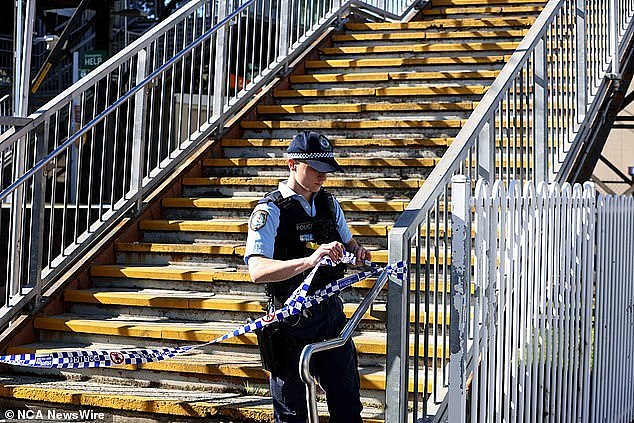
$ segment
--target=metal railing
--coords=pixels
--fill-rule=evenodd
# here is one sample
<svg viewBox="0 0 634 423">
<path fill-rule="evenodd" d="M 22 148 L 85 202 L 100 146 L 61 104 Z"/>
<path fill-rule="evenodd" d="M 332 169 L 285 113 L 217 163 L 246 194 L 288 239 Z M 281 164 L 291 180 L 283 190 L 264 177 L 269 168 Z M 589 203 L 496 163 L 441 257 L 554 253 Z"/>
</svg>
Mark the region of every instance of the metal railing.
<svg viewBox="0 0 634 423">
<path fill-rule="evenodd" d="M 359 305 L 342 330 L 339 337 L 311 344 L 305 346 L 300 356 L 299 367 L 299 373 L 302 380 L 307 385 L 307 406 L 310 423 L 318 423 L 319 419 L 317 405 L 317 401 L 315 377 L 310 374 L 310 365 L 313 354 L 343 346 L 347 342 L 349 341 L 365 314 L 385 285 L 388 279 L 388 275 L 387 271 L 383 271 L 379 276 L 371 289 Z"/>
<path fill-rule="evenodd" d="M 129 211 L 142 209 L 144 197 L 171 175 L 173 169 L 210 135 L 222 133 L 224 123 L 314 42 L 327 27 L 354 8 L 376 9 L 365 2 L 333 0 L 271 0 L 225 1 L 193 0 L 31 115 L 27 126 L 11 129 L 0 136 L 0 216 L 0 286 L 5 292 L 0 297 L 0 327 L 5 326 L 26 304 L 37 305 L 41 292 L 74 263 Z M 414 7 L 412 0 L 383 2 L 383 14 L 394 20 Z"/>
<path fill-rule="evenodd" d="M 388 329 L 386 399 L 386 421 L 400 422 L 434 416 L 439 420 L 446 410 L 451 368 L 446 359 L 460 347 L 460 334 L 453 320 L 449 326 L 451 308 L 449 294 L 450 286 L 451 235 L 448 214 L 451 177 L 462 174 L 472 180 L 477 176 L 489 179 L 548 181 L 560 179 L 572 162 L 589 126 L 619 73 L 618 67 L 632 36 L 632 19 L 634 4 L 633 0 L 551 0 L 547 5 L 444 155 L 389 233 L 389 262 L 410 261 L 411 282 L 403 284 L 392 278 L 388 283 Z M 413 386 L 415 391 L 408 395 L 408 386 Z"/>
</svg>

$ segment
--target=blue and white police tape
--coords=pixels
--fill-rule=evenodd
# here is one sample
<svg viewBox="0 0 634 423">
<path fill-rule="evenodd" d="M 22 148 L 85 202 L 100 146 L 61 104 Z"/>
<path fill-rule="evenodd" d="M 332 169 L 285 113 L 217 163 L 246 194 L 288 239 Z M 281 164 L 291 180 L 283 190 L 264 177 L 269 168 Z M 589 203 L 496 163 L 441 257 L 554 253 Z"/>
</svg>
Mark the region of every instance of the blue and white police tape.
<svg viewBox="0 0 634 423">
<path fill-rule="evenodd" d="M 372 276 L 376 276 L 385 270 L 401 280 L 405 280 L 406 274 L 406 264 L 402 262 L 382 267 L 366 262 L 372 268 L 340 279 L 330 283 L 309 297 L 307 293 L 313 278 L 319 266 L 324 265 L 336 265 L 327 256 L 314 268 L 303 282 L 291 295 L 283 307 L 257 319 L 206 343 L 172 348 L 143 349 L 101 350 L 85 350 L 0 356 L 0 363 L 21 366 L 45 368 L 82 368 L 105 367 L 117 365 L 134 365 L 165 360 L 191 351 L 204 346 L 216 343 L 257 330 L 295 314 L 301 313 L 303 309 L 318 304 L 349 286 Z M 354 263 L 354 256 L 347 252 L 342 261 L 348 263 Z"/>
</svg>

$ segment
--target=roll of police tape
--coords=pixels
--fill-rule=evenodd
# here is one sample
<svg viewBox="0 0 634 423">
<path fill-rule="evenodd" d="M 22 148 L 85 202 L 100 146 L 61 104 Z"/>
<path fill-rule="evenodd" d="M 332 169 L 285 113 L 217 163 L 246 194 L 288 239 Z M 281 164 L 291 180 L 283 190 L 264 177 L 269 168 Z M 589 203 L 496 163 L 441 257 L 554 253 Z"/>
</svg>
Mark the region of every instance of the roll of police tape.
<svg viewBox="0 0 634 423">
<path fill-rule="evenodd" d="M 289 297 L 284 306 L 259 318 L 254 321 L 241 326 L 211 341 L 201 344 L 170 348 L 142 349 L 100 350 L 89 350 L 63 351 L 44 353 L 21 354 L 0 356 L 0 362 L 9 365 L 43 368 L 83 368 L 106 367 L 118 365 L 137 365 L 145 363 L 161 361 L 190 352 L 198 348 L 217 343 L 260 329 L 268 325 L 299 313 L 304 309 L 320 303 L 330 297 L 337 294 L 344 289 L 358 282 L 386 271 L 400 280 L 405 280 L 407 267 L 405 263 L 401 262 L 383 267 L 379 267 L 369 262 L 371 269 L 351 275 L 330 283 L 312 295 L 307 296 L 308 289 L 319 266 L 324 265 L 336 265 L 326 256 L 311 272 L 303 282 Z M 350 256 L 343 259 L 350 260 Z"/>
</svg>

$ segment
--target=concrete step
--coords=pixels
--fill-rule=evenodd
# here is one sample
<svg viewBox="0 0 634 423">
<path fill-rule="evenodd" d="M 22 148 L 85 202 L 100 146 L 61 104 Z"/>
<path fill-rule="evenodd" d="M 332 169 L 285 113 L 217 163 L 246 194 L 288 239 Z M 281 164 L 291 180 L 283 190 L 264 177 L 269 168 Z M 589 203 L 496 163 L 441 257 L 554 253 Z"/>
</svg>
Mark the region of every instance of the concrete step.
<svg viewBox="0 0 634 423">
<path fill-rule="evenodd" d="M 55 405 L 55 412 L 60 406 L 72 411 L 92 409 L 96 412 L 104 412 L 107 416 L 96 419 L 100 421 L 137 421 L 132 418 L 144 418 L 154 421 L 167 418 L 171 421 L 181 421 L 186 418 L 203 418 L 230 419 L 234 421 L 265 421 L 272 418 L 272 409 L 269 397 L 250 395 L 238 395 L 234 392 L 212 392 L 169 389 L 159 386 L 144 386 L 134 385 L 132 380 L 126 384 L 111 384 L 106 381 L 62 380 L 56 377 L 13 375 L 1 375 L 0 380 L 0 397 L 18 400 L 22 405 L 14 408 L 24 408 L 24 404 L 39 405 L 40 400 Z"/>
<path fill-rule="evenodd" d="M 73 339 L 80 342 L 94 342 L 89 339 L 93 335 L 108 335 L 116 343 L 127 343 L 132 340 L 134 345 L 142 345 L 145 339 L 172 341 L 177 341 L 183 345 L 189 345 L 208 342 L 235 329 L 236 323 L 218 322 L 198 323 L 175 321 L 167 319 L 142 319 L 123 316 L 119 318 L 102 319 L 97 316 L 85 316 L 73 314 L 63 314 L 49 317 L 37 317 L 34 321 L 35 328 L 40 330 L 45 334 L 49 332 L 60 332 L 73 334 Z M 378 355 L 386 355 L 386 338 L 383 332 L 358 331 L 352 336 L 359 354 Z M 222 344 L 227 344 L 252 347 L 254 351 L 258 343 L 254 333 L 248 333 L 243 335 L 225 340 Z M 437 319 L 430 313 L 429 320 L 441 324 L 448 324 L 449 316 L 439 312 Z M 424 348 L 419 346 L 419 354 L 424 357 Z M 410 342 L 410 354 L 414 354 L 413 344 Z M 215 348 L 208 345 L 205 350 Z"/>
<path fill-rule="evenodd" d="M 331 138 L 330 141 L 338 150 L 347 148 L 356 149 L 383 148 L 389 147 L 398 148 L 421 147 L 445 147 L 450 145 L 453 140 L 452 138 L 353 138 L 349 139 L 335 138 Z M 233 147 L 239 147 L 251 149 L 256 148 L 287 148 L 291 142 L 291 138 L 280 139 L 262 138 L 255 138 L 228 139 L 226 138 L 221 140 L 221 144 L 224 148 Z M 351 183 L 356 185 L 357 178 L 352 179 L 332 177 L 325 182 L 331 186 L 339 186 L 343 184 Z"/>
<path fill-rule="evenodd" d="M 367 179 L 378 178 L 388 178 L 413 179 L 426 178 L 439 160 L 439 157 L 425 157 L 416 159 L 400 158 L 379 158 L 337 157 L 337 161 L 344 169 L 347 177 L 359 177 Z M 288 160 L 280 156 L 273 158 L 240 158 L 206 159 L 203 163 L 205 176 L 265 176 L 288 177 Z M 321 131 L 328 135 L 327 131 Z M 288 131 L 296 133 L 298 131 Z"/>
<path fill-rule="evenodd" d="M 131 288 L 126 289 L 101 287 L 83 290 L 67 290 L 64 295 L 64 300 L 73 304 L 70 311 L 82 315 L 100 315 L 109 319 L 127 316 L 134 318 L 151 317 L 150 311 L 155 313 L 162 310 L 160 314 L 163 318 L 190 323 L 207 322 L 235 322 L 236 326 L 243 323 L 248 317 L 256 318 L 266 314 L 267 297 L 263 294 L 258 296 L 251 294 L 217 294 L 183 290 Z M 386 306 L 384 302 L 377 301 L 362 317 L 362 323 L 359 329 L 369 331 L 377 329 L 383 332 L 386 319 Z M 357 310 L 358 303 L 344 303 L 344 312 L 348 318 Z M 429 316 L 429 320 L 422 318 L 422 322 L 442 324 L 442 313 L 435 320 L 433 311 Z M 76 304 L 85 305 L 94 305 L 97 307 L 83 306 L 76 309 Z M 409 321 L 414 322 L 415 317 L 412 311 Z M 424 310 L 424 304 L 420 308 Z"/>
<path fill-rule="evenodd" d="M 383 72 L 361 73 L 340 73 L 292 75 L 290 78 L 292 84 L 332 84 L 369 82 L 367 83 L 394 81 L 427 80 L 446 80 L 467 79 L 471 80 L 478 79 L 494 79 L 499 73 L 499 71 L 493 70 L 483 70 L 479 71 L 445 71 L 441 72 L 437 71 L 419 72 L 412 71 L 408 72 Z"/>
<path fill-rule="evenodd" d="M 357 133 L 361 138 L 380 131 L 388 136 L 397 134 L 415 137 L 437 138 L 446 137 L 457 133 L 467 120 L 465 114 L 460 112 L 460 116 L 447 116 L 446 112 L 440 116 L 428 116 L 424 118 L 409 118 L 365 120 L 337 120 L 319 119 L 309 120 L 305 119 L 293 120 L 257 120 L 241 121 L 240 125 L 245 131 L 245 135 L 252 137 L 262 136 L 266 134 L 272 138 L 284 137 L 294 135 L 301 130 L 317 130 L 329 137 L 336 136 L 352 136 Z M 405 151 L 392 150 L 389 155 L 384 151 L 367 151 L 362 154 L 357 150 L 349 150 L 347 154 L 338 151 L 339 157 L 351 163 L 342 167 L 373 166 L 370 164 L 363 164 L 366 156 L 369 160 L 385 157 L 385 166 L 391 166 L 388 162 L 395 159 L 407 160 L 412 156 Z M 244 150 L 233 154 L 238 157 L 250 157 L 254 160 L 258 159 L 257 152 Z M 440 151 L 429 151 L 436 156 L 444 154 L 444 149 Z M 434 156 L 426 153 L 423 157 Z"/>
<path fill-rule="evenodd" d="M 355 32 L 334 34 L 332 38 L 333 42 L 338 46 L 342 45 L 351 46 L 362 42 L 366 45 L 374 46 L 374 43 L 389 41 L 392 43 L 399 42 L 406 42 L 426 40 L 433 40 L 440 43 L 445 42 L 451 42 L 457 39 L 466 39 L 470 41 L 483 40 L 487 40 L 495 38 L 505 39 L 520 38 L 524 37 L 529 29 L 509 29 L 505 30 L 493 29 L 483 29 L 481 30 L 459 31 L 420 31 L 398 32 L 376 31 L 372 33 L 359 33 Z"/>
<path fill-rule="evenodd" d="M 452 54 L 452 56 L 393 58 L 338 59 L 318 60 L 307 60 L 304 67 L 311 70 L 326 69 L 329 73 L 331 69 L 339 68 L 343 68 L 350 72 L 357 70 L 363 72 L 386 71 L 386 67 L 390 71 L 412 71 L 437 70 L 450 70 L 454 71 L 461 70 L 468 70 L 470 71 L 484 69 L 485 70 L 498 69 L 510 59 L 510 55 L 499 54 L 483 56 Z M 480 68 L 480 65 L 489 67 Z"/>
<path fill-rule="evenodd" d="M 354 158 L 338 157 L 337 162 L 344 168 L 356 168 L 391 167 L 395 168 L 404 167 L 434 167 L 440 159 L 438 158 L 413 158 L 409 159 L 395 158 Z M 233 168 L 264 167 L 268 168 L 277 167 L 286 173 L 288 170 L 287 158 L 278 157 L 280 158 L 218 158 L 204 159 L 203 166 L 213 168 Z M 462 122 L 454 122 L 448 121 L 446 125 L 456 125 Z"/>
<path fill-rule="evenodd" d="M 267 296 L 262 292 L 258 294 L 249 292 L 229 293 L 200 292 L 195 290 L 108 287 L 100 287 L 87 290 L 68 290 L 64 298 L 70 305 L 69 312 L 86 316 L 97 315 L 110 319 L 125 316 L 134 319 L 145 319 L 159 315 L 163 318 L 188 323 L 211 322 L 232 322 L 237 327 L 251 318 L 255 319 L 266 314 Z M 366 312 L 361 321 L 359 330 L 385 332 L 385 304 L 378 300 L 373 311 Z M 363 294 L 353 295 L 349 292 L 341 298 L 345 301 L 344 310 L 347 317 L 351 316 L 357 308 Z"/>
<path fill-rule="evenodd" d="M 239 198 L 196 198 L 179 197 L 175 198 L 166 198 L 162 200 L 162 208 L 184 208 L 207 209 L 246 209 L 250 211 L 256 206 L 260 198 L 237 197 Z M 385 201 L 384 199 L 352 199 L 338 198 L 338 201 L 344 211 L 357 211 L 378 212 L 383 211 L 396 212 L 403 212 L 409 201 L 405 199 Z"/>
<path fill-rule="evenodd" d="M 396 44 L 378 45 L 324 47 L 319 50 L 321 54 L 326 56 L 335 55 L 368 55 L 397 54 L 414 53 L 418 54 L 431 52 L 442 53 L 464 52 L 491 51 L 514 51 L 520 43 L 516 41 L 501 41 L 497 42 L 481 42 L 459 43 L 437 43 Z"/>
<path fill-rule="evenodd" d="M 536 17 L 532 16 L 516 17 L 494 17 L 483 19 L 474 17 L 464 18 L 438 18 L 431 20 L 420 20 L 408 22 L 369 22 L 365 23 L 355 22 L 346 22 L 345 29 L 351 31 L 416 31 L 432 29 L 467 28 L 483 28 L 490 29 L 494 28 L 498 29 L 506 27 L 530 27 L 534 22 Z"/>
<path fill-rule="evenodd" d="M 471 112 L 477 104 L 476 102 L 432 102 L 426 103 L 413 102 L 409 103 L 370 103 L 300 104 L 264 105 L 256 107 L 259 114 L 293 115 L 324 114 L 328 115 L 335 114 L 363 113 L 365 117 L 373 113 L 372 117 L 376 117 L 385 116 L 393 112 L 410 112 L 420 114 L 420 112 L 439 112 L 444 113 L 448 111 L 452 111 Z"/>
<path fill-rule="evenodd" d="M 206 196 L 213 195 L 236 196 L 261 196 L 277 187 L 280 182 L 288 179 L 287 175 L 271 177 L 258 176 L 246 177 L 183 178 L 183 194 L 189 196 Z M 409 195 L 420 187 L 424 181 L 423 179 L 409 178 L 394 178 L 342 177 L 330 176 L 323 186 L 335 195 L 358 195 L 359 189 L 386 196 L 390 198 L 394 196 L 402 196 Z"/>
<path fill-rule="evenodd" d="M 468 7 L 463 6 L 459 7 L 454 6 L 448 7 L 434 7 L 422 10 L 423 17 L 441 16 L 462 15 L 468 17 L 475 14 L 482 15 L 495 15 L 492 17 L 498 17 L 499 15 L 508 16 L 516 15 L 519 17 L 523 17 L 532 14 L 536 15 L 540 13 L 543 8 L 543 4 L 537 5 L 514 5 L 492 6 L 482 6 L 476 5 Z M 480 16 L 480 18 L 488 18 L 488 16 Z"/>
<path fill-rule="evenodd" d="M 195 198 L 189 197 L 167 198 L 162 201 L 163 217 L 170 219 L 199 219 L 230 218 L 241 218 L 248 219 L 253 209 L 261 197 L 253 197 L 242 196 L 226 198 Z M 387 200 L 383 197 L 372 196 L 360 197 L 361 193 L 357 193 L 357 198 L 337 196 L 338 201 L 345 212 L 347 220 L 360 220 L 369 219 L 394 221 L 405 208 L 410 199 L 403 198 Z"/>
<path fill-rule="evenodd" d="M 242 265 L 245 249 L 244 243 L 238 244 L 214 243 L 195 243 L 189 244 L 167 243 L 151 243 L 137 242 L 129 243 L 119 242 L 115 244 L 115 250 L 120 253 L 157 254 L 166 254 L 195 256 L 199 255 L 204 256 L 219 256 L 224 258 L 231 257 L 237 258 Z M 373 263 L 386 264 L 388 260 L 387 249 L 378 249 L 374 246 L 365 246 L 371 251 Z M 440 263 L 438 264 L 450 263 L 450 258 L 445 258 L 443 252 L 440 252 L 437 259 L 433 251 L 430 255 L 429 264 Z M 421 254 L 420 264 L 425 264 L 427 261 L 425 254 Z M 415 262 L 415 254 L 413 251 L 410 262 Z M 373 283 L 368 282 L 364 287 L 370 287 Z M 363 281 L 358 284 L 364 284 Z"/>
<path fill-rule="evenodd" d="M 257 387 L 259 394 L 268 396 L 268 382 L 269 374 L 261 366 L 259 353 L 251 351 L 243 351 L 238 358 L 234 354 L 194 351 L 187 354 L 171 358 L 165 361 L 135 365 L 126 365 L 114 366 L 108 369 L 102 369 L 100 373 L 107 375 L 111 373 L 116 369 L 121 376 L 133 376 L 128 371 L 135 371 L 135 379 L 139 373 L 142 381 L 145 374 L 156 372 L 177 373 L 176 378 L 181 379 L 185 376 L 196 384 L 211 383 L 219 378 L 233 380 L 236 388 L 242 388 L 245 395 L 248 387 L 255 391 Z M 124 348 L 114 348 L 110 345 L 96 344 L 91 344 L 89 348 L 56 343 L 39 343 L 10 348 L 12 354 L 33 353 L 48 353 L 52 351 L 74 351 L 90 349 L 101 349 L 110 350 L 128 348 L 134 348 L 130 346 L 121 346 Z M 360 383 L 362 391 L 381 391 L 385 389 L 385 370 L 374 366 L 366 367 L 359 365 Z M 60 372 L 53 370 L 43 371 L 37 371 L 41 375 L 55 375 Z M 80 370 L 70 370 L 66 373 L 82 375 L 87 372 Z M 369 409 L 373 408 L 368 402 L 362 400 Z M 414 388 L 413 381 L 410 381 L 410 392 Z M 430 392 L 432 386 L 430 382 L 426 391 Z M 421 380 L 419 388 L 424 386 Z M 325 399 L 320 394 L 320 399 Z"/>
<path fill-rule="evenodd" d="M 529 4 L 541 4 L 543 5 L 548 1 L 544 0 L 478 0 L 431 0 L 431 7 L 437 7 L 441 6 L 452 7 L 457 7 L 467 5 L 506 5 Z"/>
<path fill-rule="evenodd" d="M 486 91 L 489 86 L 479 85 L 470 86 L 452 85 L 446 85 L 442 86 L 438 85 L 426 86 L 417 85 L 415 86 L 403 86 L 383 88 L 342 88 L 320 89 L 278 89 L 274 90 L 274 96 L 278 98 L 284 98 L 291 97 L 295 98 L 328 97 L 366 97 L 370 98 L 374 97 L 399 96 L 451 96 L 462 95 L 466 96 L 473 95 L 482 96 Z"/>
<path fill-rule="evenodd" d="M 237 233 L 246 235 L 248 228 L 247 220 L 219 219 L 211 220 L 142 220 L 139 228 L 144 231 L 164 231 L 195 232 L 228 233 Z M 391 225 L 385 224 L 374 224 L 366 222 L 348 222 L 352 234 L 356 236 L 366 236 L 383 237 L 387 236 L 387 232 L 391 229 Z"/>
</svg>

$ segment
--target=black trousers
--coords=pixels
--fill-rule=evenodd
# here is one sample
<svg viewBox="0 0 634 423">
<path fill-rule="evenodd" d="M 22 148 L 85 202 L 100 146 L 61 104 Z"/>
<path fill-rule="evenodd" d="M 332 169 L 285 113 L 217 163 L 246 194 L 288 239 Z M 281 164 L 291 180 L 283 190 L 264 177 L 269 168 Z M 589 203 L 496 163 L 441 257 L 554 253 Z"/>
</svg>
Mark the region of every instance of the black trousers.
<svg viewBox="0 0 634 423">
<path fill-rule="evenodd" d="M 320 385 L 325 390 L 331 423 L 353 423 L 362 421 L 360 416 L 362 408 L 359 391 L 360 387 L 356 350 L 353 342 L 350 340 L 341 347 L 314 354 L 311 363 L 311 373 L 316 376 Z M 270 376 L 270 389 L 273 400 L 275 423 L 303 423 L 307 421 L 306 388 L 299 375 L 299 357 L 302 349 L 298 349 L 281 369 Z M 296 338 L 301 345 L 338 336 L 346 321 L 341 300 L 336 296 L 319 305 L 310 308 L 308 316 L 291 316 L 283 325 L 285 335 Z"/>
</svg>

